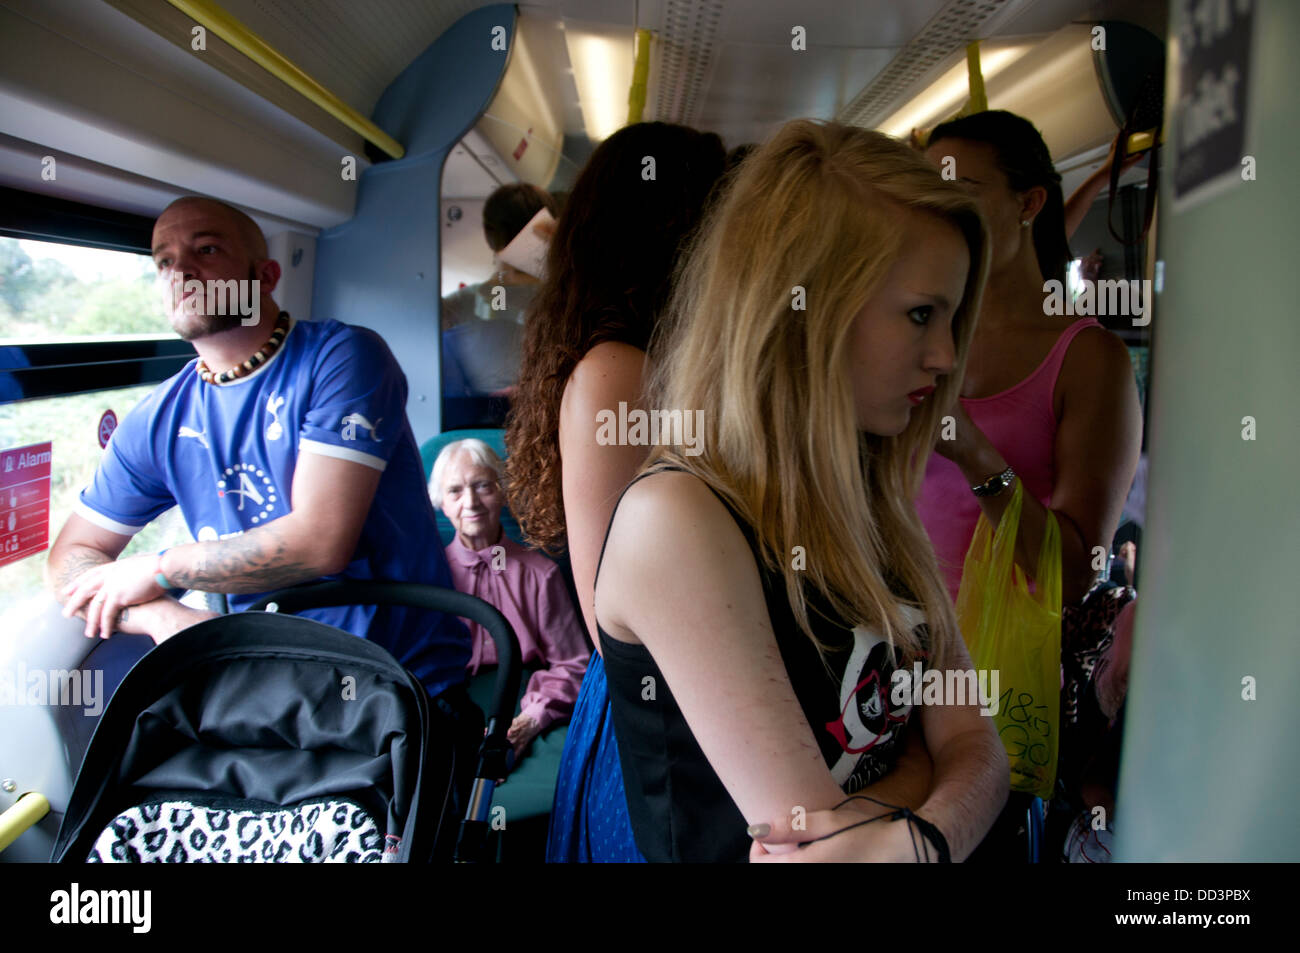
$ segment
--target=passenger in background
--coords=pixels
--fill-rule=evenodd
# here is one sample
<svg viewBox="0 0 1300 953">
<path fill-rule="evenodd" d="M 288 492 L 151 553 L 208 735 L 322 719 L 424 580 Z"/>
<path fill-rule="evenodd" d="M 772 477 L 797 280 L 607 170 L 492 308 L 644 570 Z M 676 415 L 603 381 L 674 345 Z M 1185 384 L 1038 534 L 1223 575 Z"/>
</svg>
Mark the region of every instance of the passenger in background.
<svg viewBox="0 0 1300 953">
<path fill-rule="evenodd" d="M 456 536 L 445 549 L 455 588 L 496 606 L 511 624 L 519 641 L 524 667 L 535 669 L 507 735 L 518 763 L 532 739 L 571 715 L 590 653 L 559 566 L 540 553 L 525 549 L 502 532 L 501 515 L 505 495 L 502 488 L 503 464 L 491 447 L 479 439 L 465 439 L 445 445 L 433 465 L 429 494 L 455 527 Z M 495 645 L 482 625 L 465 619 L 472 638 L 469 674 L 498 663 Z"/>
<path fill-rule="evenodd" d="M 1063 282 L 1069 257 L 1060 181 L 1041 136 L 1027 119 L 995 110 L 941 124 L 931 134 L 926 155 L 936 166 L 952 156 L 957 178 L 977 200 L 991 233 L 991 267 L 960 400 L 948 411 L 956 418 L 955 440 L 939 440 L 928 464 L 917 507 L 935 548 L 952 599 L 957 599 L 964 560 L 981 513 L 996 526 L 1011 497 L 1014 479 L 1023 480 L 1025 492 L 1015 553 L 1016 563 L 1033 579 L 1049 508 L 1060 525 L 1063 605 L 1079 604 L 1094 585 L 1094 546 L 1108 552 L 1138 461 L 1142 427 L 1134 375 L 1126 346 L 1091 317 L 1065 319 L 1045 314 L 1044 282 L 1053 279 Z M 1028 806 L 1029 796 L 1014 794 L 981 859 L 1001 845 L 1012 857 L 1025 858 L 1014 836 Z M 1072 678 L 1063 691 L 1063 699 L 1078 693 Z"/>
<path fill-rule="evenodd" d="M 519 384 L 506 435 L 511 506 L 530 543 L 553 552 L 568 549 L 584 620 L 594 640 L 593 586 L 599 550 L 617 496 L 645 460 L 647 446 L 600 442 L 596 415 L 641 405 L 645 350 L 667 295 L 679 250 L 695 226 L 724 165 L 724 149 L 718 136 L 664 123 L 641 123 L 621 129 L 598 146 L 576 181 L 551 242 L 545 279 L 528 317 Z M 569 729 L 552 813 L 547 858 L 553 861 L 640 861 L 631 832 L 610 713 L 603 663 L 598 653 L 591 659 Z"/>
<path fill-rule="evenodd" d="M 688 257 L 672 307 L 673 333 L 662 351 L 656 343 L 652 406 L 702 422 L 700 445 L 667 438 L 617 504 L 599 567 L 595 604 L 634 831 L 646 859 L 662 861 L 906 861 L 965 857 L 986 832 L 1006 797 L 1009 768 L 994 728 L 971 695 L 900 694 L 896 675 L 924 667 L 950 687 L 972 669 L 928 541 L 911 502 L 926 455 L 960 383 L 984 274 L 984 233 L 974 202 L 901 142 L 864 130 L 803 120 L 790 123 L 745 161 Z"/>
<path fill-rule="evenodd" d="M 541 279 L 494 256 L 495 273 L 481 283 L 462 288 L 442 299 L 443 391 L 448 398 L 484 398 L 492 396 L 510 397 L 518 374 L 524 317 Z M 491 194 L 483 206 L 484 237 L 495 256 L 505 249 L 543 208 L 555 215 L 559 206 L 542 188 L 522 183 L 500 187 Z M 453 420 L 444 422 L 444 429 L 476 425 L 477 419 L 457 419 L 457 412 L 467 410 L 454 403 L 449 407 Z"/>
</svg>

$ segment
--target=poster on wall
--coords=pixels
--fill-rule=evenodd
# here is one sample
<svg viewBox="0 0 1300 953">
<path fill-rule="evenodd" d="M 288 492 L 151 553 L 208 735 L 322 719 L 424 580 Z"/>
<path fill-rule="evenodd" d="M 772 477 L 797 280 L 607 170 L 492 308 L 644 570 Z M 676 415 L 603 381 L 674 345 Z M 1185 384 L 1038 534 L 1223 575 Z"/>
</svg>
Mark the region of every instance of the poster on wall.
<svg viewBox="0 0 1300 953">
<path fill-rule="evenodd" d="M 46 550 L 49 540 L 49 526 L 51 458 L 52 442 L 0 451 L 0 567 Z"/>
<path fill-rule="evenodd" d="M 1173 8 L 1176 43 L 1175 89 L 1172 97 L 1173 211 L 1179 213 L 1255 177 L 1254 158 L 1250 154 L 1248 112 L 1251 72 L 1251 53 L 1256 17 L 1254 0 L 1177 0 Z"/>
</svg>

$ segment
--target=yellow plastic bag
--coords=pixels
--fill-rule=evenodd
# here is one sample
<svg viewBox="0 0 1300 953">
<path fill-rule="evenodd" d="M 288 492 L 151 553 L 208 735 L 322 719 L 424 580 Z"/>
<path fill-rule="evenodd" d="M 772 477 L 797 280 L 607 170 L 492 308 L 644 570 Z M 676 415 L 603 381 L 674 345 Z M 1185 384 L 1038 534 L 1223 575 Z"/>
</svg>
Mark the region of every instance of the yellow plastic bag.
<svg viewBox="0 0 1300 953">
<path fill-rule="evenodd" d="M 1010 761 L 1012 789 L 1050 799 L 1055 781 L 1059 735 L 1061 584 L 1061 547 L 1058 523 L 1049 509 L 1033 593 L 1024 572 L 1013 561 L 1023 497 L 1022 482 L 1016 479 L 1010 502 L 995 532 L 986 517 L 981 516 L 965 560 L 956 609 L 959 623 L 976 671 L 999 671 L 995 724 Z"/>
</svg>

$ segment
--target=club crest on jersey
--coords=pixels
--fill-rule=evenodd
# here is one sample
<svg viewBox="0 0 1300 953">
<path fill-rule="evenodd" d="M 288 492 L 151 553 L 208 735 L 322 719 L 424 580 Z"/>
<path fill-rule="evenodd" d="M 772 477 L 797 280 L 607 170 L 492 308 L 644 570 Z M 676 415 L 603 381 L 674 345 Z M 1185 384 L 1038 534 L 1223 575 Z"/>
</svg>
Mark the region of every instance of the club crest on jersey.
<svg viewBox="0 0 1300 953">
<path fill-rule="evenodd" d="M 352 441 L 357 440 L 356 433 L 358 426 L 370 432 L 369 440 L 378 440 L 377 429 L 383 418 L 379 418 L 373 425 L 362 415 L 358 413 L 352 413 L 342 418 L 341 422 L 343 426 L 341 435 L 343 440 Z"/>
<path fill-rule="evenodd" d="M 241 513 L 245 511 L 246 505 L 250 500 L 257 510 L 250 518 L 251 523 L 256 524 L 269 520 L 277 505 L 278 493 L 269 476 L 263 469 L 247 463 L 239 463 L 223 469 L 223 478 L 217 482 L 218 497 L 236 496 L 240 499 L 236 510 Z"/>
<path fill-rule="evenodd" d="M 273 418 L 272 422 L 267 426 L 265 433 L 268 440 L 273 441 L 278 440 L 283 434 L 283 429 L 278 416 L 278 411 L 285 402 L 285 398 L 277 395 L 273 392 L 268 399 L 266 406 L 266 410 Z"/>
</svg>

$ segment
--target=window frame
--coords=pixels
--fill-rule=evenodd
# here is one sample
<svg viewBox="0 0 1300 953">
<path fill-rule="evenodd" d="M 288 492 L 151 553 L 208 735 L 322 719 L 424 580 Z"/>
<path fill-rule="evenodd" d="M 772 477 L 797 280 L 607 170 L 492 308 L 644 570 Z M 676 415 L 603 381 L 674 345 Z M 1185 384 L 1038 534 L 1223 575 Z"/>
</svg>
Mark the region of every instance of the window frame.
<svg viewBox="0 0 1300 953">
<path fill-rule="evenodd" d="M 130 338 L 93 338 L 43 343 L 0 344 L 0 393 L 23 395 L 0 400 L 1 404 L 160 383 L 181 370 L 196 355 L 193 346 L 172 335 L 142 336 Z M 153 218 L 0 186 L 0 236 L 151 255 Z"/>
</svg>

